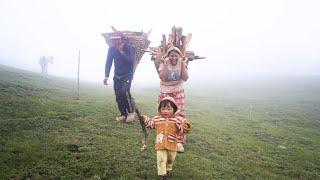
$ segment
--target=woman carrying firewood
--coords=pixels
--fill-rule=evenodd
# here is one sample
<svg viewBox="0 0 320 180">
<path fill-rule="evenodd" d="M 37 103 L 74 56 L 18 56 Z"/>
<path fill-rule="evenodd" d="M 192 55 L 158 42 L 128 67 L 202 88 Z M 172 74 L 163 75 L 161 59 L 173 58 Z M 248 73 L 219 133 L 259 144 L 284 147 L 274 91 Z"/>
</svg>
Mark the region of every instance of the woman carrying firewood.
<svg viewBox="0 0 320 180">
<path fill-rule="evenodd" d="M 180 111 L 180 115 L 184 116 L 186 115 L 185 110 L 185 96 L 183 84 L 188 78 L 188 74 L 187 65 L 183 58 L 180 49 L 174 46 L 168 47 L 168 49 L 164 58 L 160 62 L 158 70 L 159 75 L 160 79 L 160 92 L 158 98 L 159 103 L 163 98 L 168 97 L 172 97 L 176 102 L 179 107 Z M 180 133 L 178 137 L 177 151 L 181 153 L 185 151 L 183 145 L 185 143 L 186 137 L 185 133 Z"/>
</svg>

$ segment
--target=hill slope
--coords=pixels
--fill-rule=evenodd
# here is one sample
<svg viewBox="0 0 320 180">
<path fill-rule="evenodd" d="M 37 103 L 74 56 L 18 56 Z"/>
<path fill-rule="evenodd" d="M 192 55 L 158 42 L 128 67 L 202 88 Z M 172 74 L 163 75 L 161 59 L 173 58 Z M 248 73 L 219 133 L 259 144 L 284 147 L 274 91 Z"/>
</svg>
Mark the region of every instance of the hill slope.
<svg viewBox="0 0 320 180">
<path fill-rule="evenodd" d="M 19 179 L 52 179 L 56 178 L 69 179 L 156 179 L 156 161 L 155 152 L 153 148 L 154 131 L 148 139 L 148 149 L 144 152 L 139 152 L 139 141 L 141 136 L 140 127 L 137 121 L 131 124 L 123 124 L 115 122 L 114 118 L 118 113 L 115 102 L 112 87 L 107 88 L 93 84 L 85 84 L 81 86 L 81 100 L 77 101 L 73 100 L 74 81 L 52 77 L 45 77 L 38 74 L 0 66 L 0 160 L 0 179 L 14 178 Z M 201 89 L 201 93 L 197 93 L 195 88 L 187 88 L 187 107 L 188 117 L 194 128 L 188 136 L 185 154 L 178 154 L 174 168 L 172 179 L 292 179 L 319 179 L 320 163 L 320 94 L 319 79 L 307 80 L 302 81 L 276 86 L 270 83 L 264 87 L 257 86 L 249 89 L 238 87 L 216 87 Z M 154 115 L 155 112 L 157 89 L 133 88 L 133 93 L 143 114 Z M 304 86 L 295 86 L 303 81 Z"/>
</svg>

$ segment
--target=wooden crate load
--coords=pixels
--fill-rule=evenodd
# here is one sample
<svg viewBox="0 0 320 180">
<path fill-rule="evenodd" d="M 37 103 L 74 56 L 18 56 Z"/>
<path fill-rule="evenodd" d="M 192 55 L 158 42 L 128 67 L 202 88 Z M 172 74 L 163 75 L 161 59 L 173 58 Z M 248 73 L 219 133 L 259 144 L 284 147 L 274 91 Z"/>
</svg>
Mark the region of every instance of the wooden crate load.
<svg viewBox="0 0 320 180">
<path fill-rule="evenodd" d="M 167 50 L 172 46 L 179 48 L 182 54 L 182 56 L 187 58 L 187 63 L 194 60 L 199 59 L 203 59 L 206 57 L 202 57 L 197 55 L 192 51 L 188 51 L 187 49 L 190 43 L 192 36 L 191 32 L 186 35 L 182 35 L 183 30 L 181 27 L 177 27 L 173 26 L 172 28 L 171 35 L 170 33 L 167 41 L 165 34 L 162 35 L 162 38 L 161 45 L 157 47 L 149 47 L 149 51 L 151 56 L 151 60 L 153 60 L 157 69 L 158 69 L 158 65 L 160 60 L 165 57 Z"/>
<path fill-rule="evenodd" d="M 136 54 L 135 55 L 134 70 L 134 72 L 142 57 L 148 48 L 151 42 L 148 39 L 149 36 L 151 31 L 147 32 L 142 32 L 144 31 L 139 32 L 133 31 L 119 31 L 117 30 L 113 27 L 111 27 L 113 31 L 114 32 L 104 33 L 100 34 L 105 38 L 106 42 L 109 46 L 112 46 L 113 41 L 112 41 L 111 37 L 115 36 L 115 34 L 119 34 L 120 33 L 124 35 L 135 50 Z"/>
</svg>

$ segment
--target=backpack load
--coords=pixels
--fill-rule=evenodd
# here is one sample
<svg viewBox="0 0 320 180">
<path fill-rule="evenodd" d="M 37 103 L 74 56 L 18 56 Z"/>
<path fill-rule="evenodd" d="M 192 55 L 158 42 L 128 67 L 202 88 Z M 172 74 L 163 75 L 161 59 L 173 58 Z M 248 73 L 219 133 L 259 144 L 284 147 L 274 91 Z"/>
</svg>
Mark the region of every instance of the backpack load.
<svg viewBox="0 0 320 180">
<path fill-rule="evenodd" d="M 112 25 L 111 29 L 112 27 L 113 32 L 108 33 L 104 33 L 100 34 L 105 38 L 106 43 L 110 46 L 112 46 L 112 37 L 119 33 L 123 35 L 133 47 L 135 50 L 136 55 L 135 53 L 134 72 L 135 70 L 146 50 L 149 46 L 151 42 L 148 39 L 148 37 L 151 31 L 147 32 L 148 33 L 141 31 L 142 32 L 130 31 L 120 31 L 116 30 Z"/>
</svg>

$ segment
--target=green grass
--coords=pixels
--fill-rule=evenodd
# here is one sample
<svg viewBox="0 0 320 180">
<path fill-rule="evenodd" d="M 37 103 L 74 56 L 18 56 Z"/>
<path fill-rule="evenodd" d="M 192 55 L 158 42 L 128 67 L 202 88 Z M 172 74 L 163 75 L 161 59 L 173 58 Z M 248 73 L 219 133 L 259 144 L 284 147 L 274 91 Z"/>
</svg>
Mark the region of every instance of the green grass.
<svg viewBox="0 0 320 180">
<path fill-rule="evenodd" d="M 142 134 L 138 120 L 130 124 L 123 124 L 116 122 L 114 118 L 118 113 L 115 102 L 113 88 L 91 83 L 82 83 L 81 90 L 81 100 L 73 100 L 75 81 L 54 77 L 47 77 L 26 71 L 0 66 L 0 179 L 157 179 L 156 170 L 156 155 L 153 147 L 155 135 L 153 131 L 148 139 L 148 150 L 141 153 L 139 142 Z M 225 84 L 193 87 L 186 85 L 188 118 L 193 128 L 187 139 L 186 152 L 177 156 L 174 168 L 172 179 L 320 179 L 320 78 L 313 78 L 309 77 L 288 81 L 281 80 L 267 83 L 256 83 L 250 82 L 240 85 Z M 133 87 L 132 92 L 143 114 L 155 115 L 158 88 L 139 88 Z M 72 145 L 79 147 L 79 152 L 69 151 Z"/>
</svg>

